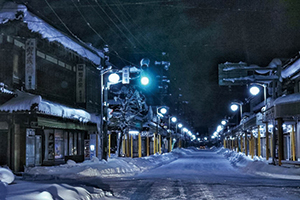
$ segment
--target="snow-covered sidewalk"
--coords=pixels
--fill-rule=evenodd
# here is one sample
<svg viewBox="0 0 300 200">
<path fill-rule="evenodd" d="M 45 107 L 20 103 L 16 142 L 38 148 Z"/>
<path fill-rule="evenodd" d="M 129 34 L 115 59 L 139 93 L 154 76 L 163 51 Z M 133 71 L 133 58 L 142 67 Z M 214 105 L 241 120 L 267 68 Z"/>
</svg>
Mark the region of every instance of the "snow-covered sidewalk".
<svg viewBox="0 0 300 200">
<path fill-rule="evenodd" d="M 291 165 L 288 167 L 280 166 L 276 166 L 269 163 L 271 163 L 271 159 L 267 161 L 265 158 L 254 156 L 252 160 L 251 156 L 247 156 L 243 153 L 240 152 L 238 153 L 234 151 L 223 148 L 221 148 L 217 150 L 217 154 L 222 154 L 229 160 L 232 165 L 238 168 L 244 172 L 258 175 L 271 177 L 276 178 L 291 179 L 296 180 L 300 180 L 300 168 L 295 166 Z"/>
</svg>

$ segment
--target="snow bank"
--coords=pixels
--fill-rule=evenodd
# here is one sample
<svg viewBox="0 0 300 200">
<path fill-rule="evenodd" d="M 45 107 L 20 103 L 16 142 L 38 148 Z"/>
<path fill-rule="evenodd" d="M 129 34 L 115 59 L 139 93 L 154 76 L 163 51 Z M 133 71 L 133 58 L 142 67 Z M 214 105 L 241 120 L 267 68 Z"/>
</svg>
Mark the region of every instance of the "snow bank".
<svg viewBox="0 0 300 200">
<path fill-rule="evenodd" d="M 85 161 L 82 163 L 76 163 L 70 160 L 65 164 L 58 166 L 44 167 L 40 167 L 26 168 L 23 177 L 29 179 L 39 180 L 50 179 L 80 179 L 91 177 L 113 177 L 130 176 L 142 172 L 146 170 L 152 169 L 171 162 L 178 158 L 180 156 L 190 154 L 198 149 L 192 148 L 187 149 L 174 149 L 171 153 L 157 154 L 146 157 L 138 158 L 125 158 L 117 157 L 114 155 L 106 161 L 95 158 L 95 157 L 91 160 Z"/>
<path fill-rule="evenodd" d="M 41 199 L 45 200 L 62 199 L 101 199 L 106 196 L 110 196 L 113 195 L 108 193 L 110 192 L 105 192 L 101 189 L 93 187 L 85 186 L 75 187 L 68 184 L 48 184 L 46 188 L 38 189 L 36 191 L 28 193 L 15 195 L 11 198 L 7 198 L 10 199 L 20 199 L 24 200 Z"/>
<path fill-rule="evenodd" d="M 4 168 L 0 167 L 0 182 L 7 184 L 11 184 L 14 181 L 15 177 L 11 170 L 7 168 Z"/>
<path fill-rule="evenodd" d="M 261 157 L 254 156 L 253 159 L 249 156 L 247 156 L 243 153 L 238 153 L 234 151 L 223 148 L 220 148 L 216 153 L 221 154 L 228 159 L 233 166 L 237 167 L 244 172 L 249 173 L 265 176 L 272 177 L 289 179 L 293 179 L 300 180 L 300 168 L 291 167 L 287 167 L 271 165 L 268 161 Z"/>
</svg>

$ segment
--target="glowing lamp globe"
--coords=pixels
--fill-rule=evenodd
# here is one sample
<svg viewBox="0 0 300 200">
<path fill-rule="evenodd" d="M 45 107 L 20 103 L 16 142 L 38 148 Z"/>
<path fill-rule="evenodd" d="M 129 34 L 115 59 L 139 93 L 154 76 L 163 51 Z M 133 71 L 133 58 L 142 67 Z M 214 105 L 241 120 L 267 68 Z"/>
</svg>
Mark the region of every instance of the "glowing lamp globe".
<svg viewBox="0 0 300 200">
<path fill-rule="evenodd" d="M 109 82 L 114 83 L 118 83 L 120 79 L 119 75 L 115 73 L 111 74 L 110 74 L 108 78 L 109 80 Z"/>
<path fill-rule="evenodd" d="M 177 118 L 176 117 L 172 117 L 171 120 L 174 124 L 177 120 Z"/>
<path fill-rule="evenodd" d="M 233 111 L 237 111 L 238 109 L 238 105 L 234 104 L 231 105 L 231 110 Z"/>
<path fill-rule="evenodd" d="M 148 85 L 149 83 L 149 78 L 147 77 L 142 77 L 141 80 L 141 84 L 144 85 Z"/>
<path fill-rule="evenodd" d="M 260 91 L 260 89 L 256 86 L 252 86 L 250 89 L 250 93 L 253 95 L 257 95 Z"/>
</svg>

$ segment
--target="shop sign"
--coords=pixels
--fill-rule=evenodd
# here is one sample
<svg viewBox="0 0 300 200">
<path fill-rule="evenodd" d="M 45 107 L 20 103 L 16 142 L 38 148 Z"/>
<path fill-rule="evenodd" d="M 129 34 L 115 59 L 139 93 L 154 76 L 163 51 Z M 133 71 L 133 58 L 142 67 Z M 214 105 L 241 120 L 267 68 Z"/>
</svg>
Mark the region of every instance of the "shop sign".
<svg viewBox="0 0 300 200">
<path fill-rule="evenodd" d="M 85 103 L 86 99 L 85 98 L 85 64 L 77 64 L 76 81 L 76 102 L 79 103 Z"/>
<path fill-rule="evenodd" d="M 34 39 L 28 39 L 26 40 L 25 51 L 25 88 L 29 90 L 35 90 L 36 88 L 36 40 Z"/>
</svg>

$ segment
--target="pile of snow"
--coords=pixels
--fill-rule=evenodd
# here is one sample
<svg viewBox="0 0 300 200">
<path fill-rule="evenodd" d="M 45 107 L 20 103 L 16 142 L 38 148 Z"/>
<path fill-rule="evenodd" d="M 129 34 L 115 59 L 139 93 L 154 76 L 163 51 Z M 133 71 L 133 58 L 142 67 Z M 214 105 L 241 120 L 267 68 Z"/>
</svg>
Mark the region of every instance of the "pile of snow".
<svg viewBox="0 0 300 200">
<path fill-rule="evenodd" d="M 0 182 L 1 182 L 5 184 L 10 184 L 14 181 L 15 177 L 11 170 L 7 168 L 4 168 L 0 167 Z"/>
<path fill-rule="evenodd" d="M 71 160 L 68 160 L 67 163 L 59 166 L 44 167 L 40 167 L 26 168 L 23 177 L 32 179 L 36 180 L 41 179 L 51 179 L 55 178 L 64 179 L 77 179 L 91 177 L 117 177 L 128 176 L 161 166 L 162 165 L 169 163 L 175 160 L 179 157 L 183 155 L 187 155 L 191 153 L 198 150 L 195 148 L 191 148 L 187 149 L 174 149 L 171 153 L 157 154 L 152 155 L 147 157 L 137 158 L 126 158 L 117 157 L 114 155 L 106 161 L 104 160 L 100 160 L 94 156 L 91 160 L 84 161 L 83 163 L 77 163 Z"/>
<path fill-rule="evenodd" d="M 254 156 L 252 160 L 251 156 L 247 156 L 243 153 L 240 152 L 238 153 L 234 151 L 223 148 L 220 148 L 216 153 L 221 154 L 228 159 L 233 166 L 237 167 L 244 172 L 249 173 L 265 176 L 281 178 L 295 179 L 300 180 L 300 168 L 290 167 L 286 167 L 271 165 L 268 160 L 267 162 L 264 158 L 255 156 Z"/>
</svg>

